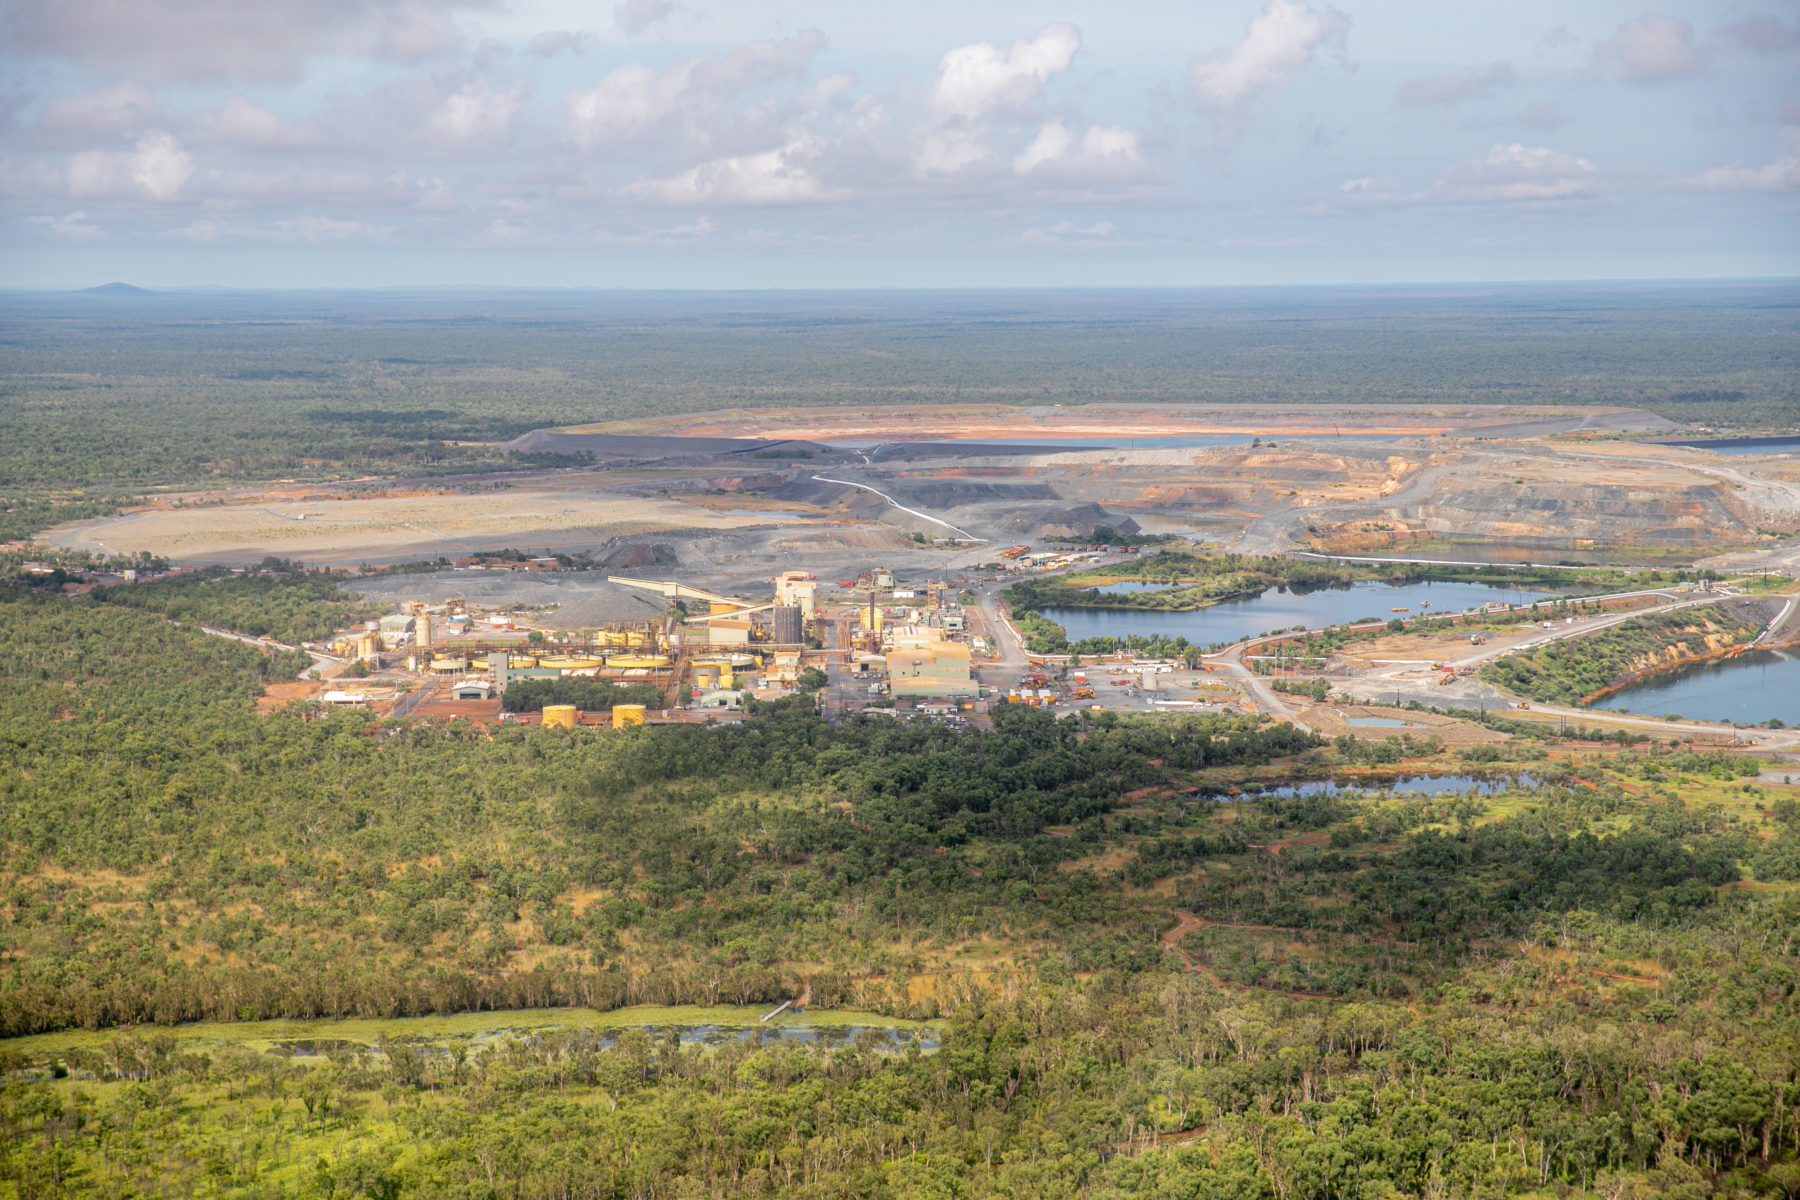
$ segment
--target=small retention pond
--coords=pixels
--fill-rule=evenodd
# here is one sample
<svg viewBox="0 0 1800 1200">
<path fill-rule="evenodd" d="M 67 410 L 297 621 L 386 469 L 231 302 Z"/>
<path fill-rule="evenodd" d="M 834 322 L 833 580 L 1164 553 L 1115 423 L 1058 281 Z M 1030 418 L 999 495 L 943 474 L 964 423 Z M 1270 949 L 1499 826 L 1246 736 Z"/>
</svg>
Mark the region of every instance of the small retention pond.
<svg viewBox="0 0 1800 1200">
<path fill-rule="evenodd" d="M 752 1007 L 720 1006 L 633 1007 L 605 1012 L 583 1009 L 511 1010 L 386 1019 L 294 1020 L 195 1023 L 168 1027 L 61 1032 L 0 1040 L 0 1047 L 29 1054 L 54 1053 L 73 1048 L 100 1045 L 118 1039 L 172 1033 L 189 1050 L 232 1045 L 305 1059 L 350 1046 L 376 1047 L 382 1039 L 424 1046 L 459 1043 L 476 1047 L 567 1033 L 590 1033 L 603 1045 L 610 1045 L 626 1030 L 642 1029 L 660 1040 L 672 1028 L 684 1045 L 716 1045 L 735 1040 L 837 1045 L 861 1041 L 873 1049 L 904 1049 L 916 1040 L 923 1050 L 937 1049 L 940 1035 L 935 1023 L 890 1018 L 871 1013 L 827 1010 L 784 1013 L 763 1024 L 758 1019 L 774 1005 Z"/>
<path fill-rule="evenodd" d="M 1695 440 L 1663 443 L 1702 449 L 1723 455 L 1742 456 L 1782 454 L 1800 451 L 1800 437 L 1768 437 L 1761 438 Z"/>
<path fill-rule="evenodd" d="M 1790 725 L 1800 725 L 1800 655 L 1792 651 L 1758 650 L 1723 661 L 1695 665 L 1657 675 L 1594 702 L 1593 708 L 1660 716 L 1671 713 L 1695 720 L 1759 724 L 1775 717 Z"/>
<path fill-rule="evenodd" d="M 1223 603 L 1193 611 L 1165 611 L 1129 608 L 1045 608 L 1042 615 L 1062 625 L 1071 641 L 1104 636 L 1180 636 L 1197 645 L 1224 644 L 1302 624 L 1306 628 L 1353 623 L 1365 618 L 1413 617 L 1475 609 L 1491 603 L 1523 604 L 1556 597 L 1541 590 L 1479 583 L 1423 582 L 1395 585 L 1372 580 L 1341 588 L 1324 588 L 1303 594 L 1271 588 L 1253 599 Z M 1162 591 L 1169 585 L 1129 581 L 1096 589 L 1106 594 Z"/>
<path fill-rule="evenodd" d="M 1374 792 L 1389 792 L 1397 794 L 1420 794 L 1434 796 L 1470 793 L 1489 795 L 1507 791 L 1536 789 L 1541 781 L 1529 772 L 1488 777 L 1457 773 L 1401 776 L 1392 780 L 1345 784 L 1330 780 L 1308 781 L 1271 787 L 1252 792 L 1246 791 L 1239 799 L 1246 801 L 1274 798 L 1289 799 L 1322 796 L 1335 796 Z"/>
</svg>

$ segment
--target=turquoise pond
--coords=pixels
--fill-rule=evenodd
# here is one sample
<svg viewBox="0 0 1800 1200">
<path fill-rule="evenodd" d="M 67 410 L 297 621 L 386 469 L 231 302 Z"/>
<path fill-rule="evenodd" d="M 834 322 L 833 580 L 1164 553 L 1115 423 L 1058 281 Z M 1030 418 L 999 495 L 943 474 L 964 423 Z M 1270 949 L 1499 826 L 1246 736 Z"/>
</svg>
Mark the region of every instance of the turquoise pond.
<svg viewBox="0 0 1800 1200">
<path fill-rule="evenodd" d="M 1328 588 L 1302 593 L 1271 588 L 1255 599 L 1224 603 L 1193 611 L 1159 611 L 1130 608 L 1045 608 L 1042 615 L 1062 625 L 1071 641 L 1104 636 L 1182 636 L 1195 645 L 1235 642 L 1247 637 L 1300 625 L 1309 628 L 1403 615 L 1410 617 L 1475 609 L 1491 603 L 1523 604 L 1554 597 L 1540 589 L 1458 582 L 1421 582 L 1398 585 L 1365 581 L 1345 588 Z M 1096 590 L 1113 594 L 1161 590 L 1168 585 L 1128 581 Z M 1409 609 L 1404 615 L 1392 612 L 1396 607 Z"/>
</svg>

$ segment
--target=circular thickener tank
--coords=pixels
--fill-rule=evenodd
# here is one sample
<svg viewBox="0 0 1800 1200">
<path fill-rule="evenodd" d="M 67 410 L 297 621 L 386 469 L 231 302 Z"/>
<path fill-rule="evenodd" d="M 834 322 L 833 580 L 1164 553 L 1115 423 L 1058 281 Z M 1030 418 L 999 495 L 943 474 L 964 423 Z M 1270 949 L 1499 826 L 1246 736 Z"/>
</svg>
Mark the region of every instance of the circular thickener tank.
<svg viewBox="0 0 1800 1200">
<path fill-rule="evenodd" d="M 670 663 L 670 658 L 660 655 L 615 655 L 608 657 L 607 661 L 609 666 L 625 669 L 653 669 L 667 667 Z"/>
<path fill-rule="evenodd" d="M 544 726 L 553 726 L 573 729 L 577 724 L 577 708 L 572 705 L 548 705 L 542 710 L 543 722 Z"/>
</svg>

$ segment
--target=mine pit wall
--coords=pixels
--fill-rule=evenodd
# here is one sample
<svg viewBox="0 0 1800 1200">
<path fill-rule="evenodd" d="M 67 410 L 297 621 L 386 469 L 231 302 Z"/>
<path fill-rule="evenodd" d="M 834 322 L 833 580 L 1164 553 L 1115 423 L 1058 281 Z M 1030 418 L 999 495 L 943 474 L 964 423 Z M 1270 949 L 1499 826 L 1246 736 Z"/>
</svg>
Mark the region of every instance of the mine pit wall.
<svg viewBox="0 0 1800 1200">
<path fill-rule="evenodd" d="M 1632 545 L 1650 543 L 1699 548 L 1725 541 L 1744 541 L 1754 536 L 1725 502 L 1725 489 L 1704 485 L 1653 491 L 1620 485 L 1526 485 L 1509 488 L 1490 486 L 1435 495 L 1427 503 L 1394 509 L 1395 518 L 1438 535 L 1485 539 L 1520 545 L 1565 546 L 1575 543 Z"/>
<path fill-rule="evenodd" d="M 1680 654 L 1633 672 L 1580 699 L 1579 704 L 1586 707 L 1601 699 L 1661 674 L 1688 667 L 1727 659 L 1743 652 L 1754 638 L 1754 633 L 1748 640 L 1717 647 L 1709 647 L 1707 652 L 1698 654 Z M 1727 597 L 1720 600 L 1719 606 L 1730 615 L 1755 622 L 1760 628 L 1764 628 L 1780 614 L 1785 603 L 1785 597 Z M 1782 649 L 1800 644 L 1800 623 L 1791 623 L 1787 633 L 1763 645 L 1757 649 Z"/>
</svg>

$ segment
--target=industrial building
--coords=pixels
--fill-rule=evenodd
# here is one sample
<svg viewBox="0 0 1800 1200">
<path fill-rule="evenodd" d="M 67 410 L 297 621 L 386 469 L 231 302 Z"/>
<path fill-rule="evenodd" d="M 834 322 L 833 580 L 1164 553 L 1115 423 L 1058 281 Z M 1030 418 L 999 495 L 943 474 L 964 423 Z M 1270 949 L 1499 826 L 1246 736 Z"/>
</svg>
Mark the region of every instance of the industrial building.
<svg viewBox="0 0 1800 1200">
<path fill-rule="evenodd" d="M 813 576 L 804 572 L 788 571 L 775 578 L 775 604 L 779 607 L 791 606 L 798 607 L 804 620 L 810 618 L 815 611 L 817 582 Z"/>
<path fill-rule="evenodd" d="M 970 649 L 962 644 L 933 640 L 921 645 L 893 649 L 885 656 L 891 693 L 896 696 L 943 697 L 976 696 L 980 687 L 972 680 Z"/>
<path fill-rule="evenodd" d="M 715 646 L 749 645 L 752 627 L 752 623 L 749 619 L 722 618 L 710 621 L 706 627 L 708 631 L 708 644 Z"/>
<path fill-rule="evenodd" d="M 776 644 L 787 645 L 799 645 L 803 643 L 803 608 L 798 605 L 778 605 L 772 609 L 772 639 Z"/>
<path fill-rule="evenodd" d="M 378 632 L 383 648 L 389 650 L 397 650 L 406 644 L 409 635 L 414 631 L 415 619 L 411 614 L 396 613 L 382 616 L 378 623 Z"/>
</svg>

